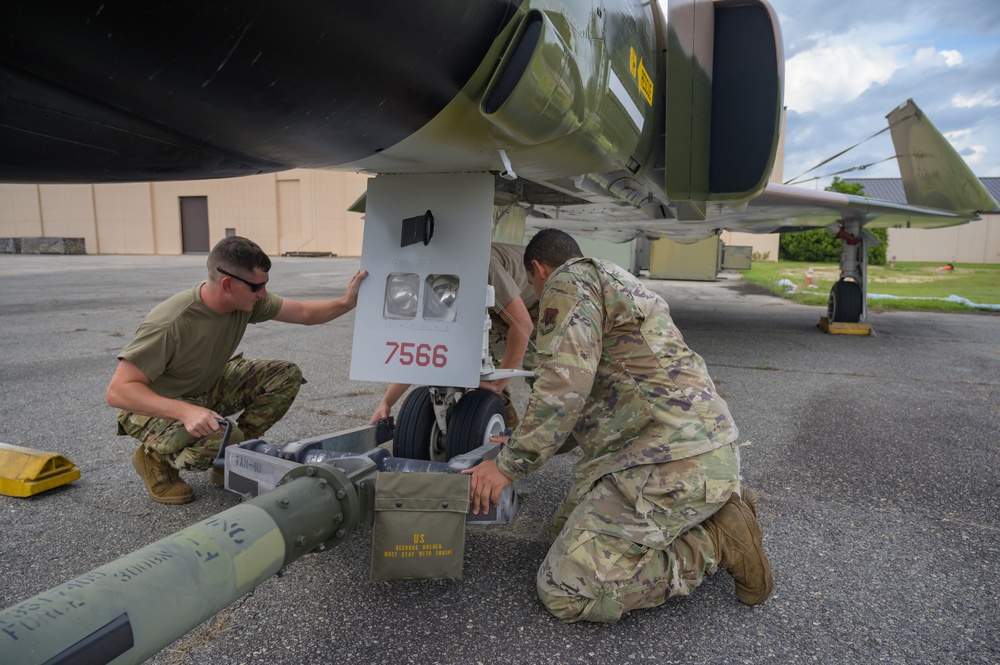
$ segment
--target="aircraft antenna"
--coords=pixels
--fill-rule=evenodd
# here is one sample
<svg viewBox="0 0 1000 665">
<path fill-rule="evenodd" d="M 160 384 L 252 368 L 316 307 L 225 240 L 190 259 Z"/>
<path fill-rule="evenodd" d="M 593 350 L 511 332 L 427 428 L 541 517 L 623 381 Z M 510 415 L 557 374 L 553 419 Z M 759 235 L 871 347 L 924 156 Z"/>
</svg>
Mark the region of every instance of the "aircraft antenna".
<svg viewBox="0 0 1000 665">
<path fill-rule="evenodd" d="M 892 156 L 866 164 L 859 165 L 821 175 L 815 176 L 805 180 L 794 182 L 789 181 L 783 184 L 802 184 L 845 173 L 864 170 L 871 166 L 899 158 L 897 154 Z"/>
<path fill-rule="evenodd" d="M 843 155 L 851 150 L 889 130 L 889 125 L 869 137 L 826 159 L 799 175 L 782 183 L 788 185 L 801 184 L 798 179 L 809 173 Z M 890 159 L 895 159 L 895 156 L 873 163 L 837 172 L 837 174 L 856 170 L 863 170 L 863 169 Z M 818 176 L 802 182 L 806 182 L 822 178 L 828 176 Z M 836 174 L 827 174 L 831 176 Z"/>
</svg>

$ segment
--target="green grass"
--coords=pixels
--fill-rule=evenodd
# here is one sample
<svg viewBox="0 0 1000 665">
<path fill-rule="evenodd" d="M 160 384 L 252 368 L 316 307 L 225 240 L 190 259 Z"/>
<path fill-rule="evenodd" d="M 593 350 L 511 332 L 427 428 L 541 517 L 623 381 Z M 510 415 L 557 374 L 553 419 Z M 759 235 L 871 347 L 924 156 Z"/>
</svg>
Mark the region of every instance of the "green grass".
<svg viewBox="0 0 1000 665">
<path fill-rule="evenodd" d="M 920 300 L 915 298 L 944 298 L 955 295 L 980 304 L 1000 304 L 1000 264 L 955 264 L 955 270 L 947 272 L 937 270 L 943 263 L 897 262 L 894 268 L 887 266 L 869 266 L 868 293 L 900 296 L 907 299 L 899 300 L 868 299 L 869 311 L 898 310 L 915 310 L 957 312 L 977 311 L 959 303 L 935 300 Z M 839 277 L 839 266 L 835 264 L 814 264 L 784 261 L 776 262 L 755 261 L 751 270 L 743 273 L 745 279 L 796 302 L 808 305 L 826 306 L 828 294 L 833 284 Z M 809 290 L 806 283 L 806 272 L 810 265 L 815 269 L 817 288 Z M 785 278 L 797 286 L 796 294 L 785 294 L 778 282 Z"/>
</svg>

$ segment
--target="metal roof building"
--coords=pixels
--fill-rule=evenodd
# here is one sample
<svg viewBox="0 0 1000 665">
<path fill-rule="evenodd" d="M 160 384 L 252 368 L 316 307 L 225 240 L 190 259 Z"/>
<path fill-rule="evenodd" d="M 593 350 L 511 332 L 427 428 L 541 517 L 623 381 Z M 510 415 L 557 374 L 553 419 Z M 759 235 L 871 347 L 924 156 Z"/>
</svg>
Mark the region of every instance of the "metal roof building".
<svg viewBox="0 0 1000 665">
<path fill-rule="evenodd" d="M 901 178 L 844 178 L 843 181 L 847 183 L 858 183 L 864 185 L 865 195 L 873 198 L 900 203 L 906 202 Z M 1000 202 L 1000 177 L 986 177 L 979 180 L 996 201 Z"/>
</svg>

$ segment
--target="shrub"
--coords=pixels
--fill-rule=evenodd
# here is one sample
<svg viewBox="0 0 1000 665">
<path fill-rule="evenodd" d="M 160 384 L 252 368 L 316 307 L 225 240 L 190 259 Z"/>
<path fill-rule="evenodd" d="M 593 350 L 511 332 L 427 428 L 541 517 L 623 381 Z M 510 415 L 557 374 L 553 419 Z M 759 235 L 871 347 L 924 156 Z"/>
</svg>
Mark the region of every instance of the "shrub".
<svg viewBox="0 0 1000 665">
<path fill-rule="evenodd" d="M 779 243 L 779 259 L 784 260 L 820 263 L 839 263 L 842 241 L 834 234 L 823 228 L 791 234 L 782 234 Z M 888 236 L 888 229 L 868 229 L 882 245 L 868 249 L 868 265 L 882 265 L 886 263 Z M 862 183 L 847 183 L 835 175 L 832 182 L 825 190 L 860 196 L 865 195 Z"/>
<path fill-rule="evenodd" d="M 784 260 L 817 263 L 839 263 L 840 257 L 842 240 L 834 234 L 825 229 L 815 229 L 797 233 L 781 234 L 779 245 L 779 259 Z M 868 261 L 870 265 L 882 265 L 886 263 L 888 237 L 888 229 L 868 229 L 882 244 L 868 249 Z"/>
</svg>

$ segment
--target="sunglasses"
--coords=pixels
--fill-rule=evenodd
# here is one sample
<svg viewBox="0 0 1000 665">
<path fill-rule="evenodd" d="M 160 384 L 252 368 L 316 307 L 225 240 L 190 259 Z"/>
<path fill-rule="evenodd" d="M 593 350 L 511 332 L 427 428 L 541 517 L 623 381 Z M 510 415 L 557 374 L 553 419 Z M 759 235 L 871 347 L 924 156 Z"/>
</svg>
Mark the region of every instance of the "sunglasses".
<svg viewBox="0 0 1000 665">
<path fill-rule="evenodd" d="M 226 271 L 221 268 L 217 267 L 217 271 L 222 274 L 237 280 L 245 284 L 250 288 L 252 292 L 256 293 L 262 290 L 267 285 L 267 281 L 260 283 L 254 283 Z"/>
</svg>

